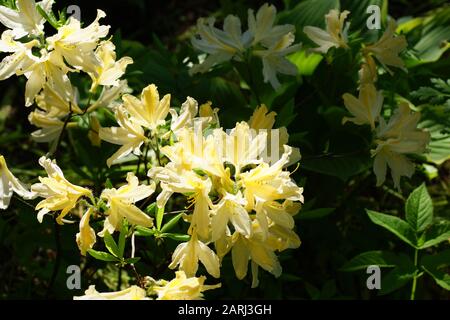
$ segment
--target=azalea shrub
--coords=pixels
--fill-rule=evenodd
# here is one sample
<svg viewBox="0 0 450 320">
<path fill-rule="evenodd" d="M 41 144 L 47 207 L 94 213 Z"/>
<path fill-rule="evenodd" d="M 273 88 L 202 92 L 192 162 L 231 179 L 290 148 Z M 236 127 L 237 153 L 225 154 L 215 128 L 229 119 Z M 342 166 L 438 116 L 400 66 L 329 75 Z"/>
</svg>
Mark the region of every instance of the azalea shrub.
<svg viewBox="0 0 450 320">
<path fill-rule="evenodd" d="M 367 299 L 380 297 L 399 299 L 444 299 L 449 297 L 450 233 L 450 74 L 449 69 L 450 7 L 444 1 L 414 2 L 378 0 L 288 0 L 269 3 L 257 1 L 188 1 L 178 6 L 142 1 L 127 1 L 72 4 L 66 1 L 2 0 L 0 6 L 1 37 L 0 172 L 0 290 L 2 298 L 113 299 L 191 300 L 196 299 Z"/>
</svg>

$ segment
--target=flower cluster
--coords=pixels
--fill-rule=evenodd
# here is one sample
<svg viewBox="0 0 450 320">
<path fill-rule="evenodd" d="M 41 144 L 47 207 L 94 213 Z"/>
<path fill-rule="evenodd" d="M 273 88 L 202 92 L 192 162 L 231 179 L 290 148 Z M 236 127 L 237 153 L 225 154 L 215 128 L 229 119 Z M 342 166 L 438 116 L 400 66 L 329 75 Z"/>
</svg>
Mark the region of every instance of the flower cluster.
<svg viewBox="0 0 450 320">
<path fill-rule="evenodd" d="M 109 26 L 101 25 L 99 21 L 105 17 L 105 12 L 98 10 L 96 19 L 90 25 L 83 27 L 80 21 L 73 17 L 66 19 L 62 16 L 59 22 L 51 24 L 56 28 L 56 33 L 48 37 L 44 32 L 46 17 L 54 15 L 52 11 L 54 0 L 44 0 L 38 3 L 33 0 L 16 0 L 15 9 L 0 5 L 0 21 L 8 29 L 2 33 L 0 41 L 0 52 L 8 54 L 0 64 L 0 80 L 4 80 L 14 75 L 20 76 L 24 75 L 27 79 L 25 95 L 25 106 L 36 104 L 38 108 L 29 114 L 29 121 L 40 129 L 32 134 L 37 142 L 57 142 L 64 128 L 71 125 L 72 116 L 83 114 L 87 108 L 94 108 L 99 103 L 107 104 L 116 99 L 127 88 L 126 83 L 118 80 L 124 75 L 127 66 L 134 61 L 128 56 L 116 61 L 115 45 L 109 40 L 103 40 L 108 36 Z M 99 100 L 91 105 L 92 99 L 84 109 L 81 108 L 77 88 L 71 84 L 70 74 L 81 73 L 87 74 L 93 83 L 90 91 L 92 96 L 98 93 L 98 86 L 102 87 Z"/>
<path fill-rule="evenodd" d="M 201 64 L 193 66 L 190 73 L 207 72 L 211 67 L 229 60 L 245 61 L 249 55 L 253 54 L 262 60 L 264 81 L 269 82 L 275 88 L 279 87 L 280 83 L 277 77 L 277 73 L 289 75 L 297 75 L 297 67 L 285 57 L 289 54 L 298 51 L 302 45 L 298 44 L 293 45 L 295 38 L 295 27 L 292 25 L 275 25 L 276 15 L 276 8 L 272 5 L 264 4 L 255 15 L 253 10 L 248 10 L 248 30 L 242 33 L 242 25 L 240 19 L 234 15 L 230 15 L 225 18 L 222 31 L 214 26 L 215 22 L 215 18 L 199 19 L 197 25 L 197 33 L 192 40 L 192 46 L 208 55 Z"/>
</svg>

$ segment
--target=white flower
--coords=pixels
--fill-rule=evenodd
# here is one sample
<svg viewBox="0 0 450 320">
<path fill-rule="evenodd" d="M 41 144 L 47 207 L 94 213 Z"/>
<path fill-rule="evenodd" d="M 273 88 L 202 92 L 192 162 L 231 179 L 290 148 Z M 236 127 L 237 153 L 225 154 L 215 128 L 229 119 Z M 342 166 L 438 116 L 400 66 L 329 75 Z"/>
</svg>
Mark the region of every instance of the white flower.
<svg viewBox="0 0 450 320">
<path fill-rule="evenodd" d="M 375 129 L 375 124 L 378 122 L 383 104 L 384 97 L 381 91 L 377 91 L 373 84 L 365 84 L 360 87 L 359 97 L 357 98 L 352 95 L 347 93 L 343 95 L 344 103 L 346 108 L 353 116 L 352 118 L 344 117 L 343 119 L 343 123 L 349 121 L 354 123 L 358 125 L 362 125 L 366 124 L 370 125 L 372 129 Z"/>
<path fill-rule="evenodd" d="M 306 26 L 303 30 L 308 37 L 319 46 L 321 46 L 313 50 L 322 53 L 327 53 L 331 47 L 342 48 L 348 49 L 347 40 L 347 35 L 349 26 L 349 22 L 344 26 L 345 19 L 346 19 L 350 12 L 348 11 L 343 11 L 341 14 L 337 9 L 333 9 L 325 16 L 326 22 L 326 30 L 311 26 Z"/>
<path fill-rule="evenodd" d="M 14 192 L 21 197 L 28 199 L 32 199 L 35 197 L 35 193 L 30 191 L 27 187 L 14 176 L 9 169 L 3 156 L 0 154 L 0 210 L 4 210 L 8 208 L 11 198 Z"/>
<path fill-rule="evenodd" d="M 377 179 L 378 187 L 384 183 L 388 165 L 391 170 L 391 174 L 396 188 L 400 190 L 400 180 L 401 176 L 411 177 L 415 170 L 414 165 L 406 156 L 408 154 L 419 154 L 425 152 L 426 147 L 430 140 L 430 133 L 416 128 L 420 118 L 420 113 L 412 113 L 407 103 L 402 103 L 386 125 L 384 119 L 380 119 L 380 123 L 377 129 L 377 140 L 376 138 L 377 148 L 371 152 L 375 156 L 374 165 L 374 169 Z"/>
<path fill-rule="evenodd" d="M 37 6 L 39 6 L 47 13 L 49 13 L 55 0 L 46 0 L 36 3 L 35 0 L 16 0 L 17 11 L 4 6 L 0 6 L 0 22 L 12 31 L 14 38 L 18 39 L 28 35 L 36 36 L 43 33 L 44 29 L 45 18 L 37 11 Z"/>
</svg>

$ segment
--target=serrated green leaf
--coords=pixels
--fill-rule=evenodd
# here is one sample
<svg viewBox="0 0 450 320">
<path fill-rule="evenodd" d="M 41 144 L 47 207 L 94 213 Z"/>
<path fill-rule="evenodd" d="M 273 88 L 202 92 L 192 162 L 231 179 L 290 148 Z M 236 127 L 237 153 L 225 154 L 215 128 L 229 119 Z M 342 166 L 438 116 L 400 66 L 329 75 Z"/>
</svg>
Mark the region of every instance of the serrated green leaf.
<svg viewBox="0 0 450 320">
<path fill-rule="evenodd" d="M 420 232 L 424 230 L 432 223 L 433 217 L 433 204 L 425 183 L 417 188 L 411 193 L 406 202 L 405 208 L 406 212 L 406 220 L 416 232 Z"/>
<path fill-rule="evenodd" d="M 406 243 L 415 248 L 417 248 L 417 241 L 416 236 L 414 231 L 409 224 L 405 221 L 397 217 L 377 212 L 365 209 L 368 215 L 372 222 L 386 229 L 395 235 Z"/>
<path fill-rule="evenodd" d="M 450 265 L 450 250 L 446 250 L 436 254 L 428 256 L 424 256 L 421 260 L 421 266 L 425 271 L 428 274 L 433 278 L 438 285 L 447 290 L 450 290 L 450 274 L 444 272 L 439 269 L 447 267 Z"/>
<path fill-rule="evenodd" d="M 119 259 L 110 254 L 106 252 L 97 251 L 92 249 L 89 249 L 87 252 L 93 257 L 98 260 L 109 262 L 115 262 L 119 261 Z"/>
<path fill-rule="evenodd" d="M 384 251 L 370 251 L 360 254 L 349 261 L 342 267 L 340 269 L 341 271 L 348 272 L 366 269 L 368 266 L 375 265 L 379 266 L 380 268 L 385 267 L 395 267 L 398 261 L 396 255 L 390 252 Z"/>
</svg>

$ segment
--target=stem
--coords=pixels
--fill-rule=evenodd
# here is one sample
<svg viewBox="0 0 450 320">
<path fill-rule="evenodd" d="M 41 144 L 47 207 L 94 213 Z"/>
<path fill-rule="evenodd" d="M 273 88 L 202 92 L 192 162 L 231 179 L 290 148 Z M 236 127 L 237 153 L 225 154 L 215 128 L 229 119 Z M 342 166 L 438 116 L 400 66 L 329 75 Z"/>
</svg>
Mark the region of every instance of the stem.
<svg viewBox="0 0 450 320">
<path fill-rule="evenodd" d="M 46 295 L 47 299 L 49 295 L 54 284 L 59 270 L 61 259 L 61 246 L 60 231 L 58 223 L 56 221 L 56 217 L 55 215 L 54 226 L 55 241 L 56 247 L 56 258 L 55 263 L 53 267 L 53 270 L 51 278 L 49 285 L 47 289 Z"/>
<path fill-rule="evenodd" d="M 415 300 L 415 295 L 417 283 L 418 276 L 417 273 L 418 255 L 418 249 L 415 249 L 414 258 L 414 265 L 416 268 L 415 274 L 414 274 L 412 287 L 411 292 L 410 300 Z"/>
<path fill-rule="evenodd" d="M 60 135 L 59 135 L 57 143 L 53 153 L 56 154 L 62 142 L 64 133 L 70 120 L 71 120 L 73 113 L 71 104 L 69 101 L 69 114 L 68 114 L 66 119 L 64 122 Z"/>
</svg>

